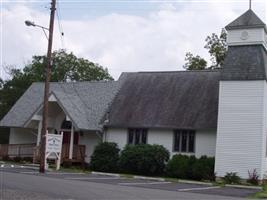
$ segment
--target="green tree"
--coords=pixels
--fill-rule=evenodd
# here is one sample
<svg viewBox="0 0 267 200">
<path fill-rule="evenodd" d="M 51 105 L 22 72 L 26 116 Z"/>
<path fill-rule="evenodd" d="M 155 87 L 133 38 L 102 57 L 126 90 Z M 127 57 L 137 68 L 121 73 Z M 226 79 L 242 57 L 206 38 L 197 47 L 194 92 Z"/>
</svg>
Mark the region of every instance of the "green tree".
<svg viewBox="0 0 267 200">
<path fill-rule="evenodd" d="M 33 56 L 32 61 L 23 68 L 22 70 L 13 68 L 8 69 L 10 78 L 4 81 L 0 78 L 0 121 L 4 116 L 11 108 L 20 97 L 27 89 L 33 82 L 41 82 L 45 80 L 46 56 Z M 58 51 L 54 51 L 52 55 L 51 81 L 56 82 L 84 81 L 101 80 L 113 80 L 107 69 L 101 66 L 86 59 L 76 57 L 73 53 L 68 53 L 64 50 L 60 50 Z M 4 129 L 0 129 L 0 133 L 2 133 Z M 3 142 L 0 137 L 0 143 Z"/>
<path fill-rule="evenodd" d="M 227 33 L 225 29 L 222 29 L 221 32 L 220 36 L 214 33 L 212 33 L 212 35 L 207 37 L 205 41 L 206 41 L 206 46 L 205 44 L 204 48 L 208 49 L 209 55 L 210 53 L 212 63 L 211 68 L 216 68 L 221 67 L 224 61 L 227 51 L 228 48 L 226 40 L 227 38 Z"/>
<path fill-rule="evenodd" d="M 204 48 L 207 49 L 211 57 L 212 64 L 208 68 L 207 63 L 207 61 L 199 56 L 195 56 L 191 53 L 190 52 L 186 53 L 185 59 L 186 63 L 183 67 L 187 70 L 194 70 L 213 69 L 220 68 L 222 65 L 224 61 L 228 48 L 226 40 L 227 38 L 227 33 L 225 29 L 222 29 L 219 37 L 215 32 L 214 34 L 213 32 L 211 36 L 207 36 L 205 40 L 206 44 L 205 44 Z"/>
<path fill-rule="evenodd" d="M 186 62 L 184 66 L 183 67 L 187 70 L 201 70 L 206 69 L 207 65 L 207 64 L 206 60 L 202 58 L 198 55 L 197 56 L 193 56 L 193 54 L 189 52 L 187 52 L 186 55 L 185 60 Z"/>
<path fill-rule="evenodd" d="M 78 81 L 104 80 L 114 80 L 109 74 L 107 68 L 104 68 L 98 64 L 91 62 L 86 59 L 76 57 L 73 53 L 68 53 L 64 50 L 61 50 L 53 52 L 52 57 L 51 81 L 55 82 Z M 47 60 L 46 56 L 33 56 L 32 62 L 23 69 L 23 74 L 29 78 L 30 78 L 32 82 L 37 81 L 45 81 L 45 73 L 44 73 Z"/>
</svg>

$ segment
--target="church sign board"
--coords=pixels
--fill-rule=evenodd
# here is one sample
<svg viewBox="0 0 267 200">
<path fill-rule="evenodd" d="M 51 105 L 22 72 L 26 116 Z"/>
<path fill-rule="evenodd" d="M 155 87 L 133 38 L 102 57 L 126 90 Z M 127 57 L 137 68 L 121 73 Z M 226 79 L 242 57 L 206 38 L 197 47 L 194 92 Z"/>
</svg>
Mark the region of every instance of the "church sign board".
<svg viewBox="0 0 267 200">
<path fill-rule="evenodd" d="M 46 134 L 46 157 L 45 161 L 47 158 L 51 159 L 55 159 L 57 162 L 57 169 L 61 168 L 60 167 L 60 163 L 61 155 L 62 146 L 63 134 Z"/>
</svg>

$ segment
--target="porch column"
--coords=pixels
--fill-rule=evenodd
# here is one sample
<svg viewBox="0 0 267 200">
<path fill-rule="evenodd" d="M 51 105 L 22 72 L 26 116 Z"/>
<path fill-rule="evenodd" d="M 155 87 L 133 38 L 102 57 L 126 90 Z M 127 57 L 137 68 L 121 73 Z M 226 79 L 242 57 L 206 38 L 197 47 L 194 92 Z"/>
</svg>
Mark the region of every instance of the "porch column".
<svg viewBox="0 0 267 200">
<path fill-rule="evenodd" d="M 71 129 L 71 135 L 70 140 L 69 155 L 69 159 L 72 159 L 73 157 L 73 149 L 74 135 L 74 128 L 72 124 Z"/>
<path fill-rule="evenodd" d="M 42 121 L 41 119 L 38 124 L 38 130 L 37 141 L 36 146 L 39 146 L 40 145 L 41 135 Z"/>
</svg>

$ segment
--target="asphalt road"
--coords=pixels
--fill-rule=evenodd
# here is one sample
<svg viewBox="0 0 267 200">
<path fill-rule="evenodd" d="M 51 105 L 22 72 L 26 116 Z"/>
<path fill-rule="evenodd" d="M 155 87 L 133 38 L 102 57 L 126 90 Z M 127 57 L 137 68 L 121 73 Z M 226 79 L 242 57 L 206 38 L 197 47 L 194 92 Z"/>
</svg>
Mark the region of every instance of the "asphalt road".
<svg viewBox="0 0 267 200">
<path fill-rule="evenodd" d="M 34 174 L 26 174 L 14 172 L 7 172 L 2 170 L 0 173 L 0 188 L 1 190 L 0 199 L 40 199 L 115 199 L 177 199 L 175 200 L 184 199 L 196 199 L 201 200 L 218 199 L 239 199 L 230 197 L 223 196 L 202 194 L 185 192 L 171 191 L 156 189 L 152 189 L 139 187 L 135 187 L 130 185 L 123 185 L 109 184 L 72 179 L 65 179 L 62 177 L 56 177 L 51 174 L 50 176 L 42 176 Z"/>
<path fill-rule="evenodd" d="M 39 174 L 38 169 L 26 166 L 0 163 L 0 200 L 9 199 L 82 199 L 208 199 L 237 199 L 241 197 L 247 197 L 258 191 L 254 189 L 246 189 L 222 187 L 206 185 L 182 183 L 177 183 L 165 181 L 148 180 L 109 176 L 84 173 L 56 172 L 48 172 L 45 174 Z"/>
</svg>

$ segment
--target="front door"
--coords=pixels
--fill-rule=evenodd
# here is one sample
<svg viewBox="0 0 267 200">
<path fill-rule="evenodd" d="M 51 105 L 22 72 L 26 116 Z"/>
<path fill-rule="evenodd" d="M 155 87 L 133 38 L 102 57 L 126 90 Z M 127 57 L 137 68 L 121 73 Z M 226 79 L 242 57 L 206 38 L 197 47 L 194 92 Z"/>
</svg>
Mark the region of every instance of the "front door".
<svg viewBox="0 0 267 200">
<path fill-rule="evenodd" d="M 62 152 L 63 158 L 67 158 L 68 160 L 69 156 L 70 144 L 71 132 L 69 131 L 64 131 L 63 134 L 63 139 Z M 79 138 L 79 134 L 78 132 L 74 132 L 73 150 L 72 158 L 75 159 L 76 159 L 78 151 Z"/>
<path fill-rule="evenodd" d="M 70 144 L 71 132 L 70 131 L 68 132 L 64 131 L 66 132 L 63 132 L 63 144 Z M 78 145 L 79 141 L 79 133 L 78 132 L 74 132 L 74 145 Z"/>
</svg>

